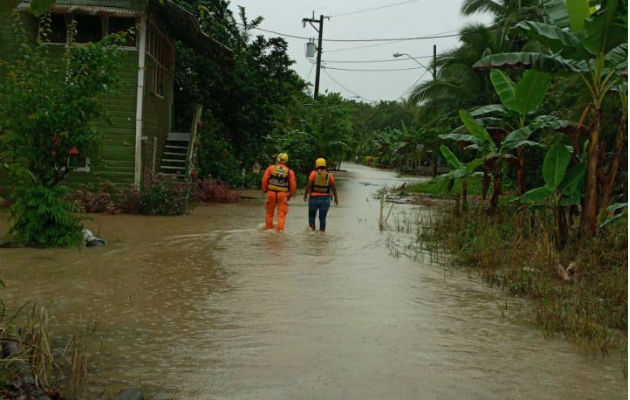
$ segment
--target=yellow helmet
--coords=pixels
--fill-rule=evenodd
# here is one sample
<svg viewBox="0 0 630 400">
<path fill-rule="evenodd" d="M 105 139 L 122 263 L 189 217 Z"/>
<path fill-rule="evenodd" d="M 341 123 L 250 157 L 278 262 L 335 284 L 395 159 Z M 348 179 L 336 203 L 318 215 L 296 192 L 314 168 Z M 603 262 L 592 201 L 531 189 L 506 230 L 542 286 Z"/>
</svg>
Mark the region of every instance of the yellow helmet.
<svg viewBox="0 0 630 400">
<path fill-rule="evenodd" d="M 287 163 L 289 158 L 287 153 L 279 153 L 277 157 L 277 162 L 280 163 Z"/>
<path fill-rule="evenodd" d="M 326 160 L 323 158 L 317 158 L 315 162 L 315 167 L 317 168 L 322 167 L 326 167 Z"/>
</svg>

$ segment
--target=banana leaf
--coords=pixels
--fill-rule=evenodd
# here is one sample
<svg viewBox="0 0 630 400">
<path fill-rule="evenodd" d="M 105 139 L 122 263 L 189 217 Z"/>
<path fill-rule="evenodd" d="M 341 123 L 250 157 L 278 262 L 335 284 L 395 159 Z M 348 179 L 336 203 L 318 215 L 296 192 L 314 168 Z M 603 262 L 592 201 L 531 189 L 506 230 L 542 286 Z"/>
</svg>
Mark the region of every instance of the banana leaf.
<svg viewBox="0 0 630 400">
<path fill-rule="evenodd" d="M 563 181 L 570 159 L 570 153 L 563 145 L 557 144 L 553 144 L 545 156 L 543 163 L 543 177 L 547 186 L 555 190 Z"/>
<path fill-rule="evenodd" d="M 437 136 L 440 138 L 446 140 L 452 140 L 460 142 L 468 142 L 478 144 L 483 144 L 483 142 L 479 139 L 469 134 L 459 134 L 452 133 L 448 134 L 442 134 Z"/>
<path fill-rule="evenodd" d="M 459 110 L 459 114 L 462 121 L 470 133 L 474 136 L 479 139 L 490 148 L 493 153 L 497 150 L 495 142 L 485 128 L 472 118 L 468 112 L 462 109 L 463 110 Z"/>
<path fill-rule="evenodd" d="M 514 142 L 524 140 L 528 138 L 528 137 L 535 131 L 529 127 L 531 126 L 526 126 L 513 131 L 504 138 L 503 143 L 503 147 L 505 147 L 505 143 L 506 144 L 510 142 Z"/>
<path fill-rule="evenodd" d="M 569 169 L 559 188 L 563 195 L 568 196 L 573 196 L 582 192 L 584 182 L 584 178 L 586 174 L 586 164 L 584 160 L 580 163 L 575 165 Z"/>
<path fill-rule="evenodd" d="M 545 186 L 533 189 L 525 193 L 517 199 L 524 203 L 533 204 L 539 204 L 543 203 L 548 200 L 554 192 L 552 188 Z"/>
<path fill-rule="evenodd" d="M 446 145 L 440 145 L 440 150 L 446 161 L 454 168 L 458 169 L 463 167 L 463 165 Z"/>
<path fill-rule="evenodd" d="M 624 43 L 614 48 L 606 55 L 605 59 L 608 64 L 613 68 L 620 70 L 626 69 L 628 64 L 628 44 Z"/>
<path fill-rule="evenodd" d="M 513 103 L 518 112 L 522 115 L 526 115 L 537 110 L 538 107 L 544 98 L 549 88 L 551 77 L 547 73 L 535 70 L 526 70 L 516 86 L 516 97 Z"/>
<path fill-rule="evenodd" d="M 575 125 L 571 122 L 566 120 L 562 120 L 552 115 L 540 115 L 535 118 L 529 125 L 533 130 L 544 129 L 550 129 L 557 130 Z"/>
<path fill-rule="evenodd" d="M 587 20 L 584 25 L 584 30 L 586 33 L 586 37 L 583 42 L 584 46 L 591 54 L 595 55 L 602 52 L 607 53 L 619 45 L 627 42 L 628 34 L 627 16 L 625 21 L 617 12 L 619 0 L 608 0 L 604 8 L 600 9 Z"/>
<path fill-rule="evenodd" d="M 566 4 L 566 0 L 544 0 L 542 1 L 545 13 L 547 14 L 554 25 L 561 28 L 565 28 L 569 26 L 569 21 Z"/>
<path fill-rule="evenodd" d="M 517 24 L 515 28 L 525 32 L 529 38 L 534 39 L 550 49 L 555 53 L 561 53 L 566 56 L 568 55 L 585 54 L 584 49 L 579 39 L 576 35 L 569 31 L 564 30 L 557 26 L 547 24 L 533 21 L 524 21 Z"/>
<path fill-rule="evenodd" d="M 581 65 L 578 62 L 566 59 L 558 55 L 548 55 L 540 53 L 528 52 L 514 52 L 508 53 L 493 54 L 486 56 L 477 61 L 473 66 L 474 69 L 483 69 L 496 68 L 505 69 L 509 68 L 534 69 L 549 72 L 588 72 L 585 64 Z"/>
<path fill-rule="evenodd" d="M 470 112 L 471 116 L 476 117 L 482 116 L 486 114 L 490 114 L 495 113 L 502 116 L 507 116 L 508 112 L 503 105 L 499 104 L 492 104 L 490 105 L 483 106 L 475 109 Z"/>
<path fill-rule="evenodd" d="M 541 148 L 546 147 L 542 144 L 534 141 L 526 140 L 521 140 L 517 141 L 513 141 L 505 143 L 504 142 L 503 149 L 506 150 L 511 150 L 519 148 L 524 146 L 535 147 L 539 147 Z"/>
<path fill-rule="evenodd" d="M 505 107 L 515 112 L 520 112 L 515 105 L 516 99 L 517 101 L 516 87 L 515 83 L 511 80 L 509 76 L 500 70 L 496 69 L 492 69 L 490 75 L 490 79 L 498 96 Z"/>
<path fill-rule="evenodd" d="M 585 19 L 589 17 L 590 13 L 589 0 L 567 0 L 567 11 L 569 19 L 569 24 L 572 31 L 577 32 L 582 32 L 584 28 Z"/>
</svg>

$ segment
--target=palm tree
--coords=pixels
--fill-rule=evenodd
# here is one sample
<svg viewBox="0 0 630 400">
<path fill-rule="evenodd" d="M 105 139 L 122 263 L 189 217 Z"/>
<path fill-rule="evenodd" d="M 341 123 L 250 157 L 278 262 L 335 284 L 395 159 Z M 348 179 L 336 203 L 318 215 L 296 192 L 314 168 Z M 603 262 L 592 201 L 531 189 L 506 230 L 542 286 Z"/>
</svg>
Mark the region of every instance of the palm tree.
<svg viewBox="0 0 630 400">
<path fill-rule="evenodd" d="M 437 57 L 435 65 L 437 72 L 436 80 L 424 82 L 414 88 L 410 96 L 410 100 L 422 104 L 428 113 L 434 115 L 445 110 L 450 111 L 450 117 L 457 120 L 457 110 L 491 103 L 495 101 L 494 93 L 487 73 L 481 73 L 472 69 L 472 65 L 483 56 L 500 52 L 497 34 L 485 26 L 479 24 L 468 26 L 462 30 L 460 40 L 463 44 L 455 49 L 444 53 Z"/>
<path fill-rule="evenodd" d="M 493 17 L 493 23 L 489 28 L 498 32 L 499 36 L 499 45 L 506 51 L 518 51 L 522 46 L 525 40 L 520 40 L 515 32 L 510 32 L 510 29 L 518 23 L 526 20 L 535 21 L 543 21 L 545 17 L 544 10 L 540 0 L 465 0 L 460 12 L 464 15 L 469 16 L 478 13 L 490 13 Z M 510 41 L 505 42 L 506 38 Z"/>
</svg>

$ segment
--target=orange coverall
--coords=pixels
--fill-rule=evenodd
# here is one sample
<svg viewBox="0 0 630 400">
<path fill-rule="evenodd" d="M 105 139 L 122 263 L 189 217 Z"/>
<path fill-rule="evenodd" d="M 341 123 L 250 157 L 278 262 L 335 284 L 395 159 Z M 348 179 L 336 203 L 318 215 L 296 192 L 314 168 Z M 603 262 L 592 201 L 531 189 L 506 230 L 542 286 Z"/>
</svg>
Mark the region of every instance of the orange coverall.
<svg viewBox="0 0 630 400">
<path fill-rule="evenodd" d="M 276 165 L 271 165 L 266 170 L 262 179 L 262 190 L 267 193 L 265 223 L 266 221 L 266 229 L 273 229 L 273 223 L 274 214 L 276 206 L 278 209 L 277 224 L 276 229 L 279 233 L 283 231 L 287 214 L 289 209 L 288 200 L 295 194 L 296 188 L 296 180 L 294 172 L 289 169 L 289 191 L 287 192 L 268 190 L 268 181 L 275 169 Z M 285 163 L 279 163 L 280 166 L 286 167 Z"/>
</svg>

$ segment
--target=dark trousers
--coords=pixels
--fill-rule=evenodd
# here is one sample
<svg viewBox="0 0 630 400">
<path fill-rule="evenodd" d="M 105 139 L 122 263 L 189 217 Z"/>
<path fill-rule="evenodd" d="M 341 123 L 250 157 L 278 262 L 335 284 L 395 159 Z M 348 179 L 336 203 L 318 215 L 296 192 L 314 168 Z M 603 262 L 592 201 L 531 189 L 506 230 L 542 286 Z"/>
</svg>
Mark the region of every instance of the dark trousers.
<svg viewBox="0 0 630 400">
<path fill-rule="evenodd" d="M 310 196 L 308 205 L 309 211 L 308 217 L 309 225 L 314 231 L 315 227 L 315 219 L 317 211 L 319 210 L 319 216 L 320 230 L 325 232 L 326 224 L 326 219 L 327 213 L 330 207 L 331 201 L 330 196 Z"/>
</svg>

